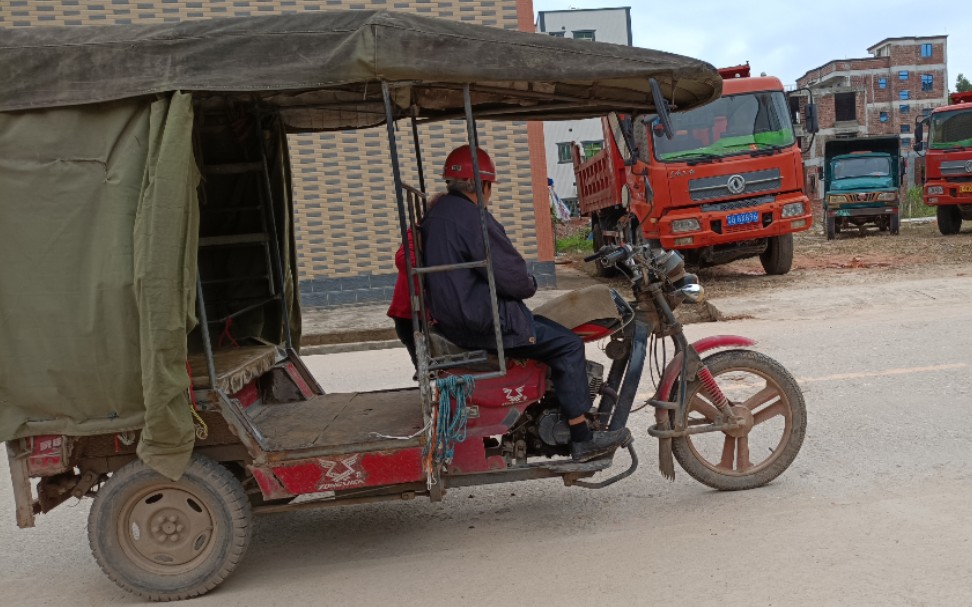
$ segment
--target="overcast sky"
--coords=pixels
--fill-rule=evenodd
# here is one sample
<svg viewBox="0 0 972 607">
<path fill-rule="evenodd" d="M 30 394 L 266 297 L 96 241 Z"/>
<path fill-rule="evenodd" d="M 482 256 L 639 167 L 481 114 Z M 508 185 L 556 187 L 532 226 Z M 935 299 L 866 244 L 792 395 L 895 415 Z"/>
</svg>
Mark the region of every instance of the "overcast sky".
<svg viewBox="0 0 972 607">
<path fill-rule="evenodd" d="M 952 91 L 959 72 L 972 80 L 972 11 L 963 0 L 774 0 L 684 0 L 675 3 L 595 0 L 533 0 L 535 12 L 574 8 L 631 7 L 633 42 L 635 46 L 668 51 L 701 59 L 720 67 L 750 62 L 753 74 L 762 72 L 779 77 L 785 85 L 791 85 L 806 72 L 835 59 L 868 57 L 867 48 L 888 37 L 947 35 L 948 85 Z"/>
</svg>

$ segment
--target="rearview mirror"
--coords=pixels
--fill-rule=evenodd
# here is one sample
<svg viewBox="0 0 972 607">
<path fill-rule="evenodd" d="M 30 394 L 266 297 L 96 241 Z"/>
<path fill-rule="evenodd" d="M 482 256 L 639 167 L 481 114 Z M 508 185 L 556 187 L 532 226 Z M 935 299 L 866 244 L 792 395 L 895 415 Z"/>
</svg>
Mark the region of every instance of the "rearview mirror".
<svg viewBox="0 0 972 607">
<path fill-rule="evenodd" d="M 662 94 L 660 86 L 656 80 L 652 77 L 649 81 L 653 102 L 658 119 L 664 130 L 665 135 L 667 139 L 671 140 L 674 136 L 674 132 L 671 121 L 668 102 Z"/>
<path fill-rule="evenodd" d="M 916 123 L 913 146 L 914 151 L 919 152 L 924 149 L 923 138 L 923 121 L 918 120 Z"/>
<path fill-rule="evenodd" d="M 816 133 L 819 131 L 819 127 L 817 105 L 814 103 L 808 103 L 805 108 L 806 116 L 806 131 L 809 133 Z"/>
</svg>

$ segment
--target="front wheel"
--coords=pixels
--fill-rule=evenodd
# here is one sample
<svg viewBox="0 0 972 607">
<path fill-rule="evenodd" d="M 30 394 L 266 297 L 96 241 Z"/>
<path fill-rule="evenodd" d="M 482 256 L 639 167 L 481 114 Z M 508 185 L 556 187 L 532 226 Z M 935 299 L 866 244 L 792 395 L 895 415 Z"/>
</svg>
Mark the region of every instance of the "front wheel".
<svg viewBox="0 0 972 607">
<path fill-rule="evenodd" d="M 835 218 L 831 217 L 827 217 L 825 221 L 826 227 L 826 240 L 833 240 L 836 236 L 836 222 Z"/>
<path fill-rule="evenodd" d="M 136 459 L 113 474 L 98 492 L 89 514 L 88 527 L 89 544 L 97 562 L 110 579 L 123 588 L 146 599 L 156 601 L 181 600 L 201 595 L 215 588 L 237 567 L 249 543 L 251 510 L 247 497 L 238 480 L 225 468 L 211 459 L 194 455 L 182 477 L 172 482 Z"/>
<path fill-rule="evenodd" d="M 959 233 L 961 227 L 962 219 L 961 212 L 958 206 L 952 205 L 943 205 L 936 208 L 936 216 L 939 230 L 942 235 L 953 235 Z"/>
<path fill-rule="evenodd" d="M 890 216 L 890 235 L 898 235 L 900 231 L 900 219 L 898 213 Z"/>
<path fill-rule="evenodd" d="M 807 422 L 806 408 L 801 390 L 792 375 L 778 362 L 758 352 L 746 350 L 729 350 L 706 357 L 704 362 L 730 403 L 734 415 L 742 417 L 745 423 L 742 427 L 728 432 L 714 432 L 691 434 L 673 439 L 672 444 L 674 456 L 685 471 L 696 480 L 717 490 L 743 490 L 765 485 L 784 472 L 794 460 L 802 446 Z M 687 385 L 686 428 L 721 421 L 722 416 L 697 379 Z"/>
<path fill-rule="evenodd" d="M 766 250 L 760 254 L 760 260 L 765 272 L 770 275 L 782 275 L 788 273 L 792 266 L 794 249 L 793 234 L 791 233 L 769 238 Z"/>
</svg>

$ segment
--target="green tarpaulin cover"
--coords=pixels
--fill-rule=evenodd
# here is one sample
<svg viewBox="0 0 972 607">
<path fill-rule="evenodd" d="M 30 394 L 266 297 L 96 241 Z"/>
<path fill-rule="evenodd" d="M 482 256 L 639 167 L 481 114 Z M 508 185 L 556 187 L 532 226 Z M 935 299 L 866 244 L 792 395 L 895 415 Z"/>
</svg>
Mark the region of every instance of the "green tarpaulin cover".
<svg viewBox="0 0 972 607">
<path fill-rule="evenodd" d="M 142 429 L 139 455 L 162 474 L 177 479 L 188 460 L 195 437 L 187 395 L 187 332 L 195 326 L 196 247 L 199 221 L 196 188 L 199 178 L 191 150 L 192 108 L 190 95 L 176 93 L 159 99 L 140 99 L 85 106 L 0 114 L 0 318 L 0 441 L 41 434 L 88 435 Z"/>
</svg>

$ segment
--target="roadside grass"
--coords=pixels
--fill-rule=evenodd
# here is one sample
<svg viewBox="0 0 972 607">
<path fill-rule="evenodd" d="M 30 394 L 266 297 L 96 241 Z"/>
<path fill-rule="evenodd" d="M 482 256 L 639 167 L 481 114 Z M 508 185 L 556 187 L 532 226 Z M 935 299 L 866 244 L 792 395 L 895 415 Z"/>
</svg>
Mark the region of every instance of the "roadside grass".
<svg viewBox="0 0 972 607">
<path fill-rule="evenodd" d="M 589 236 L 591 231 L 589 227 L 585 227 L 556 238 L 556 252 L 559 254 L 582 253 L 590 253 L 592 246 Z"/>
<path fill-rule="evenodd" d="M 556 254 L 571 257 L 589 254 L 592 249 L 592 243 L 590 239 L 591 230 L 589 218 L 571 218 L 567 220 L 554 220 L 553 227 Z"/>
<path fill-rule="evenodd" d="M 920 187 L 910 187 L 907 192 L 900 211 L 901 218 L 914 218 L 933 217 L 937 214 L 935 207 L 925 205 L 922 200 L 922 192 Z"/>
</svg>

